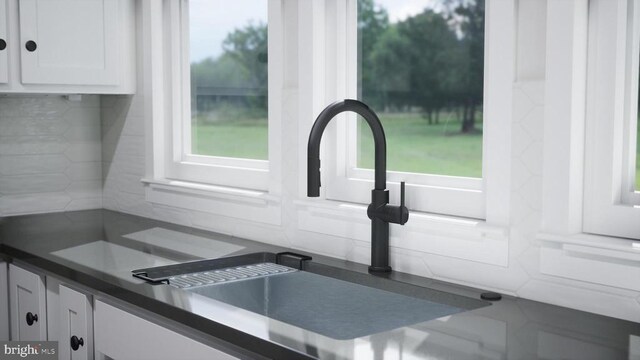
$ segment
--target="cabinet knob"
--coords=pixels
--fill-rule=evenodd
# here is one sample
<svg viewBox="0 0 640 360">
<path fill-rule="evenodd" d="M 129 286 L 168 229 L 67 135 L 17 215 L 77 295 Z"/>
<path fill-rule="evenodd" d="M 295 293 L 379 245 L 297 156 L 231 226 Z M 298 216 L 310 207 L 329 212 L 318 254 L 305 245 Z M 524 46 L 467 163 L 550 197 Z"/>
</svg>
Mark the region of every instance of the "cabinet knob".
<svg viewBox="0 0 640 360">
<path fill-rule="evenodd" d="M 25 43 L 25 48 L 30 52 L 32 52 L 36 50 L 37 49 L 37 45 L 35 41 L 30 40 Z"/>
<path fill-rule="evenodd" d="M 79 347 L 84 345 L 84 341 L 83 338 L 79 338 L 75 335 L 71 337 L 70 342 L 70 343 L 72 350 L 76 351 L 80 348 Z"/>
<path fill-rule="evenodd" d="M 0 39 L 0 51 L 5 50 L 7 45 L 5 40 L 4 39 Z"/>
<path fill-rule="evenodd" d="M 26 321 L 29 326 L 32 326 L 34 322 L 37 322 L 38 320 L 38 316 L 37 314 L 33 314 L 30 312 L 29 311 L 26 315 Z"/>
</svg>

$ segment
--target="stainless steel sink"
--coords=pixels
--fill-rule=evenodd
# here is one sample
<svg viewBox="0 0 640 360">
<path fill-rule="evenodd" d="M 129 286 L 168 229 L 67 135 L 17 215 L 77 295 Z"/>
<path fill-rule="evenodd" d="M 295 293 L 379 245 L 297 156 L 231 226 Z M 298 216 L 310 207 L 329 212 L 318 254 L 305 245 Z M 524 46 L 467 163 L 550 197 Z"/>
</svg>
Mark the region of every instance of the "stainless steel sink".
<svg viewBox="0 0 640 360">
<path fill-rule="evenodd" d="M 260 253 L 229 258 L 196 262 L 134 271 L 137 276 L 158 282 L 167 282 L 171 285 L 210 298 L 336 339 L 352 339 L 411 325 L 488 305 L 483 301 L 415 286 L 373 276 L 288 257 L 276 260 L 276 254 Z"/>
</svg>

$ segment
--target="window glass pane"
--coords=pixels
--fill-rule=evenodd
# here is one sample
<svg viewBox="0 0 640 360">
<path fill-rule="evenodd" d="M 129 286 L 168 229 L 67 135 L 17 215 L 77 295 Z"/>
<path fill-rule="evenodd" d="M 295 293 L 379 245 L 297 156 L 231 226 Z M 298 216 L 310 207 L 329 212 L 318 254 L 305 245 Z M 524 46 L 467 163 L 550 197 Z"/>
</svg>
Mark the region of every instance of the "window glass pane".
<svg viewBox="0 0 640 360">
<path fill-rule="evenodd" d="M 482 177 L 483 81 L 484 51 L 484 0 L 358 0 L 359 98 L 377 112 L 384 126 L 388 145 L 388 170 L 458 176 Z M 372 138 L 366 122 L 359 120 L 357 167 L 372 168 L 374 155 Z"/>
<path fill-rule="evenodd" d="M 636 140 L 637 144 L 636 145 L 636 164 L 635 185 L 635 189 L 639 191 L 640 191 L 640 113 L 639 111 L 638 118 L 637 127 L 636 129 L 637 133 Z M 640 108 L 640 103 L 639 105 L 639 110 Z"/>
<path fill-rule="evenodd" d="M 191 0 L 189 4 L 190 39 L 191 89 L 191 150 L 193 154 L 256 159 L 267 159 L 268 152 L 267 130 L 267 0 L 257 0 L 229 1 L 223 0 Z"/>
</svg>

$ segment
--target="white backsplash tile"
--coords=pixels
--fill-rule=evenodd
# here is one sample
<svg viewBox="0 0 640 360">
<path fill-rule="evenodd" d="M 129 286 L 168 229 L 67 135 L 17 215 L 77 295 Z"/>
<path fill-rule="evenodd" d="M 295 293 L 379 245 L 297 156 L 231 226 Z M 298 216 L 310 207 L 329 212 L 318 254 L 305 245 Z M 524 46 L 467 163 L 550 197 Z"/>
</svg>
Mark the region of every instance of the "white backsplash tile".
<svg viewBox="0 0 640 360">
<path fill-rule="evenodd" d="M 102 208 L 102 196 L 98 196 L 100 197 L 95 197 L 78 199 L 74 199 L 69 202 L 66 206 L 64 210 L 67 211 L 85 210 L 90 209 L 98 209 Z"/>
<path fill-rule="evenodd" d="M 9 96 L 1 99 L 2 105 L 0 108 L 0 118 L 14 117 L 21 118 L 57 118 L 75 104 L 67 101 L 63 101 L 63 98 L 59 96 Z"/>
<path fill-rule="evenodd" d="M 24 194 L 36 194 L 42 192 L 57 192 L 64 191 L 70 184 L 70 180 L 63 174 L 38 174 L 36 175 L 4 176 L 0 178 L 0 193 L 5 195 Z"/>
<path fill-rule="evenodd" d="M 45 154 L 56 154 L 63 153 L 69 145 L 68 141 L 63 136 L 0 136 L 0 156 L 5 155 Z"/>
<path fill-rule="evenodd" d="M 4 176 L 15 175 L 39 174 L 46 173 L 53 173 L 62 169 L 66 168 L 70 165 L 70 161 L 63 155 L 22 155 L 18 156 L 0 156 L 0 175 L 6 175 Z"/>
<path fill-rule="evenodd" d="M 70 163 L 65 172 L 65 173 L 68 178 L 73 181 L 100 180 L 101 184 L 102 176 L 102 163 L 97 161 L 95 162 L 84 162 Z"/>
<path fill-rule="evenodd" d="M 81 101 L 68 101 L 63 96 L 12 96 L 0 97 L 0 195 L 0 216 L 57 211 L 102 208 L 102 154 L 100 128 L 100 96 L 83 96 Z"/>
<path fill-rule="evenodd" d="M 86 143 L 71 143 L 67 149 L 64 154 L 72 161 L 77 162 L 90 162 L 101 161 L 102 155 L 101 146 L 99 142 L 88 142 Z"/>
<path fill-rule="evenodd" d="M 71 199 L 68 194 L 63 192 L 61 193 L 43 193 L 3 196 L 0 202 L 0 212 L 3 216 L 50 212 L 61 211 L 65 210 Z"/>
<path fill-rule="evenodd" d="M 15 136 L 52 135 L 61 135 L 69 128 L 69 124 L 64 118 L 50 118 L 46 119 L 40 118 L 26 118 L 12 117 L 0 122 L 0 133 L 3 136 Z"/>
<path fill-rule="evenodd" d="M 91 198 L 96 197 L 96 194 L 101 194 L 102 190 L 102 180 L 91 180 L 89 181 L 77 181 L 70 184 L 66 190 L 66 192 L 70 195 L 72 199 L 76 199 Z"/>
<path fill-rule="evenodd" d="M 100 128 L 96 126 L 92 126 L 83 124 L 81 125 L 75 125 L 68 128 L 63 135 L 68 140 L 71 142 L 85 142 L 89 141 L 94 142 L 100 142 L 101 140 Z"/>
</svg>

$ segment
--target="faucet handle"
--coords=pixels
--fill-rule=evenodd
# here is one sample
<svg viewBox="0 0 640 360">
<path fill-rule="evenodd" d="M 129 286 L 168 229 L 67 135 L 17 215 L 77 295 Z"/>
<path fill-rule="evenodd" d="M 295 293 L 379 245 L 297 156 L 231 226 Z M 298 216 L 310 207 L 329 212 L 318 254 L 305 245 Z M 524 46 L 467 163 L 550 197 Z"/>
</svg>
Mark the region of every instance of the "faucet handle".
<svg viewBox="0 0 640 360">
<path fill-rule="evenodd" d="M 400 187 L 400 199 L 399 214 L 400 218 L 399 220 L 399 224 L 403 225 L 408 221 L 409 213 L 408 209 L 405 205 L 405 182 L 401 180 Z"/>
</svg>

